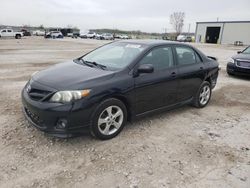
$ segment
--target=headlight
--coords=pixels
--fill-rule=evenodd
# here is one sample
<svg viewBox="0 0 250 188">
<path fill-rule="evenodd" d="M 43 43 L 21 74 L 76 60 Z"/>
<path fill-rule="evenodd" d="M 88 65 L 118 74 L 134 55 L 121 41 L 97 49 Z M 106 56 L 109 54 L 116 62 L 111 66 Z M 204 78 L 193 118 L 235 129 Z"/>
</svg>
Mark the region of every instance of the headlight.
<svg viewBox="0 0 250 188">
<path fill-rule="evenodd" d="M 91 90 L 87 89 L 88 90 L 84 90 L 68 91 L 59 91 L 54 94 L 50 99 L 50 102 L 54 102 L 63 103 L 71 102 L 75 100 L 78 100 L 87 96 L 88 96 Z"/>
<path fill-rule="evenodd" d="M 229 58 L 228 61 L 229 63 L 233 63 L 234 65 L 235 61 L 233 58 Z"/>
</svg>

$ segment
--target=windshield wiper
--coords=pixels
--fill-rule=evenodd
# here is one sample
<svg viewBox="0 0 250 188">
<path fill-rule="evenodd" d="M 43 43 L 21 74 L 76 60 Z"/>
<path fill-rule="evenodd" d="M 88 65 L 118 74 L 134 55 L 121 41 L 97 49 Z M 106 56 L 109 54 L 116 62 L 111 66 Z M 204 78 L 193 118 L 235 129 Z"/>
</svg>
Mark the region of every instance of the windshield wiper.
<svg viewBox="0 0 250 188">
<path fill-rule="evenodd" d="M 94 66 L 102 69 L 105 70 L 107 67 L 104 65 L 96 63 L 97 62 L 86 61 L 82 59 L 79 59 L 86 65 L 92 67 Z"/>
</svg>

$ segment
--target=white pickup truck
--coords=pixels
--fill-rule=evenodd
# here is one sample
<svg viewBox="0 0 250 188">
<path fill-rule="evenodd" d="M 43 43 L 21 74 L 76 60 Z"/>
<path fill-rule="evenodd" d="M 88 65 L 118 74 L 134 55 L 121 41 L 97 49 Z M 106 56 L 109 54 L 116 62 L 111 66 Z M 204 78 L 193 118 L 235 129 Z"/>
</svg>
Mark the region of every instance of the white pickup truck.
<svg viewBox="0 0 250 188">
<path fill-rule="evenodd" d="M 0 38 L 9 37 L 15 37 L 17 39 L 21 39 L 19 38 L 23 37 L 23 33 L 21 32 L 15 32 L 11 29 L 3 29 L 1 30 L 0 31 Z"/>
</svg>

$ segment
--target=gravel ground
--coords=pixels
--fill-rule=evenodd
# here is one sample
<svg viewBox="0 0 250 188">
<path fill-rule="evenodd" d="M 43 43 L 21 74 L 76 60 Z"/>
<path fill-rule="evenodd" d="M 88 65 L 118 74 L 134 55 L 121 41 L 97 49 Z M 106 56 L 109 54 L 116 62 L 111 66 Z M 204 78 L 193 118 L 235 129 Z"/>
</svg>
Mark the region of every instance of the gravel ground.
<svg viewBox="0 0 250 188">
<path fill-rule="evenodd" d="M 173 188 L 177 187 L 198 188 L 221 187 L 225 188 L 234 187 L 249 188 L 250 180 L 250 80 L 245 78 L 229 77 L 226 73 L 225 68 L 227 59 L 238 51 L 241 47 L 214 45 L 194 45 L 207 54 L 218 58 L 221 69 L 217 86 L 214 90 L 210 104 L 205 109 L 197 109 L 189 106 L 145 118 L 127 125 L 119 136 L 109 141 L 99 141 L 87 135 L 71 139 L 59 139 L 48 136 L 28 125 L 21 112 L 21 104 L 20 93 L 33 71 L 41 70 L 53 64 L 77 57 L 104 43 L 103 41 L 77 39 L 47 40 L 37 37 L 31 37 L 18 40 L 10 39 L 0 40 L 0 167 L 0 187 L 119 187 L 153 187 L 157 188 L 164 187 Z"/>
</svg>

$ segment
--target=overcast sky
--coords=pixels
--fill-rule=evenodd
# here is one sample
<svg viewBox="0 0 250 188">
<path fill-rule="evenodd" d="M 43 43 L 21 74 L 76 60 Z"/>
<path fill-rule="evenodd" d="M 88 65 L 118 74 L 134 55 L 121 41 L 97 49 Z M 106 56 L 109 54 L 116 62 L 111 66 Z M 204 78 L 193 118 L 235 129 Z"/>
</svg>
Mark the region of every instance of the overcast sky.
<svg viewBox="0 0 250 188">
<path fill-rule="evenodd" d="M 216 21 L 218 16 L 220 21 L 227 21 L 250 20 L 250 0 L 176 0 L 93 0 L 0 0 L 0 24 L 11 25 L 20 25 L 27 24 L 37 26 L 42 24 L 45 26 L 56 26 L 64 27 L 69 25 L 78 27 L 83 30 L 94 28 L 112 28 L 127 30 L 138 30 L 150 32 L 163 32 L 165 27 L 169 31 L 173 31 L 171 24 L 169 22 L 169 16 L 176 11 L 182 11 L 186 13 L 184 31 L 188 31 L 188 25 L 191 24 L 191 31 L 195 31 L 195 23 L 198 21 Z"/>
</svg>

